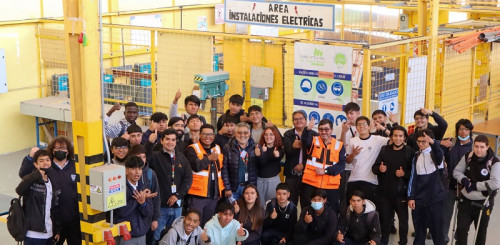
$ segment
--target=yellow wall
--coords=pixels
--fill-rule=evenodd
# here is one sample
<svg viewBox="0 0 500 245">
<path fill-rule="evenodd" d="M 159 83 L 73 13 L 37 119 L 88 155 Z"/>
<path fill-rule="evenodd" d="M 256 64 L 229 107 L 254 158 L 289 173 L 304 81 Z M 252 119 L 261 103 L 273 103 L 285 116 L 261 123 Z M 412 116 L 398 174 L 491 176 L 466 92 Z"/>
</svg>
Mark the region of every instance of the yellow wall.
<svg viewBox="0 0 500 245">
<path fill-rule="evenodd" d="M 31 116 L 25 116 L 20 113 L 20 101 L 38 98 L 39 91 L 38 86 L 39 80 L 37 48 L 34 25 L 17 25 L 15 26 L 4 26 L 0 28 L 0 47 L 5 48 L 6 56 L 7 80 L 9 92 L 4 94 L 0 94 L 0 102 L 2 105 L 2 112 L 0 116 L 1 125 L 0 130 L 0 135 L 2 135 L 2 140 L 0 140 L 0 154 L 16 151 L 35 145 L 35 119 Z"/>
</svg>

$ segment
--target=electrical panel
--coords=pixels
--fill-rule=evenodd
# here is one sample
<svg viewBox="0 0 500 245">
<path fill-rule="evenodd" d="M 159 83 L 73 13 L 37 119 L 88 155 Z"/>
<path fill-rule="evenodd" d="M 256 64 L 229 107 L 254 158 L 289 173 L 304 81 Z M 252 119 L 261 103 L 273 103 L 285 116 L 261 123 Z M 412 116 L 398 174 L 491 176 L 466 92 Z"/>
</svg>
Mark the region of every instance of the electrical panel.
<svg viewBox="0 0 500 245">
<path fill-rule="evenodd" d="M 251 98 L 256 99 L 260 99 L 266 101 L 269 99 L 269 88 L 251 87 Z"/>
<path fill-rule="evenodd" d="M 108 164 L 89 169 L 90 198 L 90 204 L 92 209 L 103 211 L 107 211 L 122 207 L 126 205 L 126 180 L 125 167 L 117 164 Z"/>
</svg>

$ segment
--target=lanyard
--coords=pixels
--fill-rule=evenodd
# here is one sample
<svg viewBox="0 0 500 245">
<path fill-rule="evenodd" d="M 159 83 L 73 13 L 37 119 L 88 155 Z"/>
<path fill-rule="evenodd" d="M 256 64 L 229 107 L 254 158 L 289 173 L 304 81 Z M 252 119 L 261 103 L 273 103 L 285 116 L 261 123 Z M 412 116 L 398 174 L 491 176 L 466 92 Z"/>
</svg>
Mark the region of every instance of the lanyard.
<svg viewBox="0 0 500 245">
<path fill-rule="evenodd" d="M 174 179 L 175 175 L 175 163 L 176 157 L 177 156 L 173 155 L 172 160 L 172 171 L 171 173 L 172 183 L 174 183 L 175 177 Z"/>
<path fill-rule="evenodd" d="M 240 156 L 242 160 L 245 164 L 245 168 L 246 168 L 248 161 L 248 157 L 249 153 L 245 151 L 245 153 L 246 153 L 244 157 L 243 157 L 241 153 L 243 153 L 241 152 L 245 150 L 238 145 L 238 149 L 239 149 Z"/>
</svg>

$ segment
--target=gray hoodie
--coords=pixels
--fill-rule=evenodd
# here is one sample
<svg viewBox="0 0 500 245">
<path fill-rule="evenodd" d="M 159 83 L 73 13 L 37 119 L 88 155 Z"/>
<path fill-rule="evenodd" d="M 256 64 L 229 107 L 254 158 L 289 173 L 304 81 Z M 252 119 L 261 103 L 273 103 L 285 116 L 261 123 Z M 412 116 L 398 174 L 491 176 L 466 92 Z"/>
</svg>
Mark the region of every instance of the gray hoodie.
<svg viewBox="0 0 500 245">
<path fill-rule="evenodd" d="M 203 231 L 200 226 L 196 227 L 190 235 L 187 235 L 184 230 L 184 216 L 180 216 L 173 222 L 172 227 L 168 232 L 161 240 L 158 245 L 197 245 L 212 244 L 210 243 L 204 243 L 201 239 L 201 234 Z M 191 236 L 189 243 L 187 243 L 190 236 Z"/>
</svg>

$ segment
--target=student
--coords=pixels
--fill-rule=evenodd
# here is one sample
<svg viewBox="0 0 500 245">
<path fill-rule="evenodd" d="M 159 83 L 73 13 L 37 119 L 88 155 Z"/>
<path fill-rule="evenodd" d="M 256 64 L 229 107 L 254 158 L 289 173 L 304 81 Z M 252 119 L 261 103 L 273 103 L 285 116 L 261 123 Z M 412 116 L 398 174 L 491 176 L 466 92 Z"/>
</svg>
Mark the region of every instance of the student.
<svg viewBox="0 0 500 245">
<path fill-rule="evenodd" d="M 290 189 L 286 183 L 279 183 L 276 188 L 276 197 L 268 201 L 266 205 L 266 217 L 264 221 L 264 228 L 261 237 L 261 241 L 262 245 L 268 245 L 280 243 L 285 243 L 292 240 L 293 233 L 293 229 L 297 221 L 297 208 L 293 202 L 289 201 L 290 193 Z"/>
<path fill-rule="evenodd" d="M 184 134 L 185 125 L 183 120 L 179 117 L 171 117 L 168 123 L 168 128 L 169 128 L 173 129 L 176 133 L 177 139 L 176 147 L 180 152 L 184 154 L 187 146 L 185 142 L 181 140 Z M 156 144 L 155 150 L 161 150 L 163 147 L 160 141 L 160 144 Z"/>
<path fill-rule="evenodd" d="M 330 245 L 334 240 L 334 236 L 336 232 L 337 222 L 337 214 L 328 206 L 327 199 L 327 193 L 322 189 L 317 189 L 312 192 L 310 201 L 311 205 L 303 208 L 299 219 L 295 226 L 293 240 L 286 244 L 299 245 Z"/>
<path fill-rule="evenodd" d="M 143 169 L 143 173 L 140 181 L 142 182 L 145 189 L 149 189 L 151 193 L 157 193 L 157 197 L 152 197 L 153 205 L 153 215 L 148 223 L 151 223 L 150 229 L 146 235 L 146 244 L 151 245 L 153 242 L 154 233 L 158 226 L 158 220 L 160 216 L 160 211 L 161 201 L 160 203 L 161 198 L 159 194 L 159 185 L 157 176 L 154 170 L 151 169 L 147 161 L 146 150 L 143 145 L 136 145 L 131 148 L 129 152 L 129 156 L 135 156 L 140 157 L 144 164 Z"/>
<path fill-rule="evenodd" d="M 209 242 L 215 245 L 235 244 L 238 242 L 245 241 L 249 237 L 249 233 L 237 220 L 233 219 L 235 212 L 234 206 L 227 202 L 223 201 L 218 203 L 217 212 L 210 221 L 206 224 L 204 228 L 209 238 Z"/>
<path fill-rule="evenodd" d="M 125 109 L 124 114 L 125 118 L 116 123 L 110 124 L 108 122 L 112 114 L 116 111 L 121 109 L 121 104 L 118 102 L 107 112 L 104 120 L 105 124 L 104 126 L 106 137 L 110 138 L 114 138 L 119 137 L 126 133 L 126 129 L 132 124 L 136 124 L 136 120 L 138 115 L 138 108 L 137 104 L 133 102 L 129 102 L 125 105 Z"/>
<path fill-rule="evenodd" d="M 47 174 L 55 186 L 61 189 L 61 193 L 59 196 L 59 202 L 63 204 L 58 207 L 59 214 L 59 218 L 61 225 L 60 238 L 58 244 L 62 244 L 66 241 L 68 245 L 81 244 L 80 217 L 79 219 L 78 205 L 77 178 L 74 157 L 74 150 L 72 142 L 67 137 L 59 136 L 49 143 L 47 149 L 51 156 L 52 163 L 50 170 Z M 34 153 L 39 150 L 36 146 L 31 151 L 29 155 L 24 158 L 21 166 L 20 173 L 21 178 L 35 170 L 34 159 Z"/>
<path fill-rule="evenodd" d="M 39 150 L 33 155 L 35 169 L 29 174 L 23 177 L 16 189 L 16 193 L 23 197 L 23 207 L 25 218 L 25 223 L 28 229 L 24 243 L 25 245 L 52 244 L 52 242 L 60 240 L 60 225 L 57 213 L 58 210 L 60 190 L 53 183 L 47 173 L 51 167 L 50 153 L 45 150 Z"/>
<path fill-rule="evenodd" d="M 249 121 L 249 119 L 246 114 L 242 107 L 244 100 L 242 96 L 238 94 L 233 94 L 229 99 L 229 109 L 221 116 L 219 118 L 217 122 L 217 130 L 220 130 L 223 126 L 223 122 L 226 117 L 231 116 L 236 118 L 237 120 L 237 124 L 240 122 L 245 122 Z"/>
<path fill-rule="evenodd" d="M 130 125 L 127 129 L 127 133 L 128 139 L 124 137 L 125 135 L 126 134 L 122 135 L 122 138 L 124 138 L 128 140 L 130 144 L 130 147 L 141 144 L 143 134 L 142 132 L 142 128 L 139 126 L 135 124 L 132 125 Z"/>
<path fill-rule="evenodd" d="M 158 245 L 192 245 L 211 244 L 206 231 L 201 229 L 200 224 L 201 215 L 197 209 L 191 209 L 187 211 L 186 215 L 178 218 L 173 222 L 172 227 L 162 239 Z"/>
<path fill-rule="evenodd" d="M 167 129 L 163 135 L 161 141 L 163 148 L 159 151 L 154 151 L 152 155 L 148 161 L 151 167 L 157 174 L 160 187 L 161 200 L 160 217 L 158 220 L 158 229 L 156 229 L 154 238 L 156 241 L 160 240 L 161 231 L 166 227 L 170 227 L 173 221 L 181 215 L 182 207 L 182 201 L 190 188 L 192 183 L 193 177 L 192 171 L 188 161 L 185 157 L 176 147 L 177 137 L 174 129 Z"/>
<path fill-rule="evenodd" d="M 187 146 L 191 145 L 192 144 L 198 143 L 200 135 L 200 129 L 202 125 L 202 122 L 199 115 L 191 115 L 187 120 L 187 128 L 190 130 L 186 133 L 185 133 L 181 139 L 185 144 Z"/>
<path fill-rule="evenodd" d="M 380 231 L 379 216 L 373 203 L 369 200 L 364 198 L 364 194 L 360 191 L 355 190 L 352 194 L 350 200 L 350 204 L 347 209 L 343 210 L 340 216 L 338 229 L 337 240 L 340 244 L 351 245 L 367 245 L 365 244 L 373 245 L 380 244 L 381 235 Z"/>
<path fill-rule="evenodd" d="M 197 115 L 200 117 L 200 120 L 203 125 L 206 124 L 206 120 L 202 115 L 198 115 L 199 108 L 201 103 L 200 99 L 195 95 L 191 95 L 187 96 L 184 100 L 185 113 L 184 113 L 179 116 L 178 111 L 178 100 L 180 99 L 181 95 L 180 88 L 176 93 L 173 101 L 170 107 L 170 111 L 169 112 L 171 118 L 174 117 L 181 117 L 184 122 L 184 124 L 187 124 L 187 120 L 190 116 L 195 115 Z M 185 133 L 190 132 L 188 131 L 190 130 L 186 129 Z"/>
<path fill-rule="evenodd" d="M 281 160 L 284 155 L 283 147 L 281 137 L 278 131 L 273 125 L 269 127 L 266 127 L 261 136 L 259 141 L 259 145 L 256 145 L 255 149 L 257 172 L 257 185 L 260 195 L 260 201 L 262 206 L 264 206 L 266 201 L 269 200 L 275 196 L 275 190 L 277 185 L 281 182 L 279 174 L 281 171 Z"/>
<path fill-rule="evenodd" d="M 240 198 L 237 202 L 240 210 L 236 210 L 236 218 L 250 234 L 243 244 L 247 245 L 260 245 L 260 239 L 262 232 L 263 227 L 263 223 L 265 216 L 265 211 L 263 207 L 259 201 L 259 193 L 255 185 L 249 184 L 243 189 L 243 198 Z"/>
<path fill-rule="evenodd" d="M 190 207 L 200 211 L 201 217 L 201 225 L 204 226 L 211 218 L 215 212 L 218 199 L 223 196 L 222 192 L 224 188 L 224 184 L 221 176 L 221 172 L 224 156 L 222 155 L 220 146 L 214 144 L 214 140 L 215 130 L 213 126 L 209 124 L 204 124 L 201 128 L 200 139 L 198 143 L 190 145 L 186 150 L 186 156 L 193 172 L 193 183 L 188 192 L 189 196 L 188 200 Z"/>
<path fill-rule="evenodd" d="M 253 105 L 248 108 L 248 112 L 251 124 L 251 136 L 254 141 L 255 142 L 259 142 L 260 139 L 266 125 L 262 120 L 263 119 L 262 108 L 257 105 Z"/>
<path fill-rule="evenodd" d="M 443 151 L 439 145 L 439 141 L 433 139 L 434 135 L 430 129 L 425 129 L 417 132 L 416 137 L 418 145 L 420 150 L 416 154 L 412 163 L 412 168 L 408 190 L 408 205 L 412 211 L 412 217 L 415 230 L 415 235 L 414 244 L 425 244 L 426 229 L 429 228 L 434 244 L 440 245 L 444 244 L 443 229 L 443 202 L 445 195 L 445 189 L 442 177 L 444 169 L 443 156 Z"/>
<path fill-rule="evenodd" d="M 168 118 L 166 114 L 162 112 L 155 112 L 150 116 L 150 120 L 151 122 L 148 129 L 146 130 L 142 136 L 141 144 L 146 144 L 146 142 L 150 140 L 150 135 L 156 132 L 157 135 L 160 134 L 160 137 L 156 137 L 156 141 L 152 143 L 155 145 L 160 142 L 159 138 L 161 138 L 161 134 L 168 128 Z"/>
<path fill-rule="evenodd" d="M 236 125 L 239 121 L 234 117 L 230 116 L 226 116 L 228 117 L 225 117 L 223 122 L 223 126 L 217 133 L 215 137 L 215 143 L 221 147 L 222 148 L 232 139 L 235 137 L 235 131 Z"/>
<path fill-rule="evenodd" d="M 455 202 L 458 196 L 457 189 L 457 182 L 453 177 L 452 179 L 454 169 L 465 154 L 473 150 L 473 141 L 471 137 L 473 128 L 473 125 L 471 121 L 467 119 L 460 119 L 455 125 L 456 138 L 451 140 L 450 139 L 451 146 L 447 149 L 445 149 L 445 161 L 447 165 L 449 180 L 449 184 L 443 206 L 444 230 L 443 228 L 445 243 L 449 243 L 450 239 L 448 235 L 453 213 Z M 440 142 L 443 145 L 444 140 Z"/>
<path fill-rule="evenodd" d="M 419 146 L 417 142 L 416 143 L 416 138 L 417 132 L 426 129 L 432 130 L 435 139 L 441 141 L 447 129 L 448 125 L 446 121 L 437 113 L 429 109 L 422 108 L 414 113 L 415 126 L 415 131 L 409 135 L 408 141 L 408 145 L 416 150 L 419 150 Z M 434 125 L 429 123 L 429 116 L 431 116 L 438 125 Z"/>
<path fill-rule="evenodd" d="M 222 169 L 222 178 L 224 182 L 225 192 L 225 196 L 231 199 L 238 200 L 242 195 L 244 186 L 248 184 L 256 184 L 257 176 L 254 149 L 255 151 L 255 143 L 250 137 L 250 127 L 247 123 L 241 122 L 236 125 L 235 135 L 236 134 L 235 138 L 223 147 L 222 152 L 224 156 L 224 161 Z"/>
<path fill-rule="evenodd" d="M 111 144 L 111 152 L 113 155 L 113 157 L 111 161 L 112 163 L 117 164 L 124 166 L 125 161 L 127 157 L 129 149 L 129 141 L 122 137 L 119 137 L 114 139 L 113 140 Z"/>
<path fill-rule="evenodd" d="M 414 154 L 414 150 L 404 144 L 408 135 L 406 129 L 401 126 L 397 125 L 392 128 L 390 136 L 394 144 L 383 146 L 372 168 L 372 172 L 378 177 L 377 200 L 378 204 L 377 209 L 380 215 L 380 220 L 382 232 L 381 244 L 388 244 L 390 234 L 392 229 L 394 214 L 395 211 L 398 215 L 399 225 L 399 244 L 403 245 L 407 244 L 408 228 L 408 209 L 406 201 L 408 183 L 411 170 L 411 165 Z"/>
<path fill-rule="evenodd" d="M 125 162 L 127 186 L 126 191 L 126 206 L 113 210 L 115 217 L 114 223 L 117 224 L 126 221 L 130 222 L 131 228 L 130 234 L 132 239 L 126 240 L 119 236 L 117 243 L 118 245 L 129 244 L 146 244 L 146 234 L 150 228 L 151 222 L 151 218 L 153 215 L 153 202 L 151 198 L 156 195 L 156 193 L 152 193 L 144 187 L 144 185 L 140 180 L 142 176 L 142 170 L 144 163 L 138 156 L 130 156 Z"/>
<path fill-rule="evenodd" d="M 318 125 L 319 136 L 313 136 L 312 131 L 314 124 L 314 120 L 310 121 L 308 125 L 304 130 L 302 134 L 302 144 L 307 150 L 306 159 L 307 159 L 302 180 L 301 199 L 301 207 L 305 207 L 309 205 L 309 198 L 315 189 L 324 189 L 328 198 L 329 206 L 337 214 L 339 210 L 339 198 L 340 174 L 345 168 L 345 149 L 343 143 L 332 137 L 333 123 L 327 119 L 322 119 Z"/>
<path fill-rule="evenodd" d="M 305 112 L 301 110 L 293 112 L 292 116 L 294 128 L 288 130 L 284 133 L 283 142 L 284 149 L 286 156 L 284 170 L 285 181 L 290 189 L 290 199 L 294 204 L 298 205 L 302 179 L 302 175 L 304 167 L 304 157 L 305 151 L 302 146 L 301 135 L 307 123 L 307 116 Z M 318 135 L 315 130 L 310 133 L 314 136 Z"/>
<path fill-rule="evenodd" d="M 367 117 L 361 116 L 356 119 L 356 128 L 359 135 L 351 139 L 346 151 L 348 155 L 346 160 L 348 165 L 352 166 L 351 173 L 347 185 L 347 198 L 350 199 L 351 193 L 355 190 L 359 190 L 363 192 L 366 198 L 375 201 L 375 193 L 378 183 L 377 177 L 372 173 L 372 167 L 381 149 L 389 140 L 388 138 L 376 135 L 370 135 L 370 121 Z"/>
<path fill-rule="evenodd" d="M 345 105 L 344 110 L 347 120 L 346 122 L 342 123 L 341 127 L 337 127 L 335 134 L 337 139 L 340 139 L 344 144 L 344 148 L 348 146 L 350 142 L 350 139 L 356 137 L 358 134 L 356 127 L 356 120 L 360 115 L 360 106 L 354 102 L 350 102 Z M 341 174 L 341 181 L 339 189 L 340 191 L 340 205 L 345 208 L 346 202 L 347 182 L 350 176 L 353 166 L 350 164 L 346 164 L 345 169 Z"/>
<path fill-rule="evenodd" d="M 387 123 L 387 115 L 385 111 L 381 110 L 375 110 L 372 114 L 372 132 L 370 132 L 374 135 L 377 135 L 385 137 L 389 137 L 392 127 L 398 125 L 396 122 L 396 114 L 394 114 L 390 113 L 389 118 L 390 122 L 394 123 L 393 124 Z"/>
<path fill-rule="evenodd" d="M 468 232 L 472 221 L 477 228 L 477 238 L 475 242 L 476 245 L 482 245 L 486 244 L 486 238 L 488 225 L 492 209 L 494 205 L 494 196 L 490 196 L 490 200 L 487 204 L 486 209 L 482 213 L 481 218 L 479 215 L 481 210 L 477 207 L 483 204 L 491 191 L 500 188 L 498 181 L 500 174 L 500 167 L 499 160 L 493 151 L 489 146 L 489 142 L 487 137 L 483 135 L 479 135 L 474 139 L 473 151 L 464 155 L 454 170 L 453 176 L 463 187 L 458 205 L 457 226 L 456 236 L 458 245 L 467 244 L 468 238 Z"/>
</svg>

